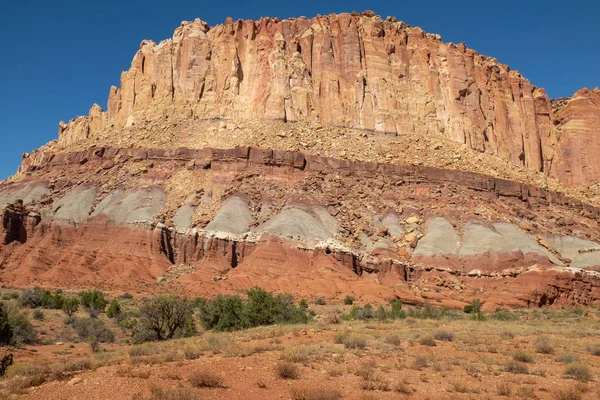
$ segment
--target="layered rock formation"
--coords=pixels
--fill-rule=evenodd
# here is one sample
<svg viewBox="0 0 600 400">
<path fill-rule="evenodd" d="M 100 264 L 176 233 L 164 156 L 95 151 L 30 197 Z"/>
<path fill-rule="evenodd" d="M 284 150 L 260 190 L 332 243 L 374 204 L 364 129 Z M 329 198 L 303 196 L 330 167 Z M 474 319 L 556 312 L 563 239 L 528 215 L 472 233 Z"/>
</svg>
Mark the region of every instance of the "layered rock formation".
<svg viewBox="0 0 600 400">
<path fill-rule="evenodd" d="M 438 35 L 432 35 L 393 19 L 384 20 L 369 13 L 282 20 L 267 18 L 256 21 L 227 20 L 225 24 L 209 28 L 204 21 L 183 22 L 171 38 L 158 43 L 144 40 L 134 58 L 130 69 L 122 74 L 120 88 L 111 87 L 106 113 L 95 105 L 87 116 L 59 126 L 59 144 L 66 146 L 84 138 L 101 134 L 108 128 L 131 126 L 145 121 L 169 118 L 258 118 L 291 121 L 305 120 L 393 134 L 418 133 L 422 135 L 439 135 L 464 144 L 478 151 L 499 155 L 510 161 L 547 174 L 571 185 L 588 185 L 600 180 L 593 156 L 579 157 L 580 143 L 597 143 L 599 109 L 596 92 L 579 92 L 558 114 L 554 113 L 549 99 L 543 90 L 533 86 L 517 72 L 491 58 L 480 55 L 461 44 L 443 43 Z"/>
<path fill-rule="evenodd" d="M 200 295 L 234 292 L 257 285 L 306 297 L 326 296 L 338 300 L 350 294 L 370 302 L 396 297 L 412 304 L 429 300 L 459 308 L 476 295 L 491 309 L 497 306 L 597 304 L 600 300 L 600 203 L 591 191 L 567 187 L 594 183 L 600 171 L 594 162 L 593 144 L 597 136 L 600 92 L 584 90 L 572 97 L 551 103 L 545 93 L 505 65 L 390 18 L 384 21 L 368 12 L 286 20 L 232 21 L 210 28 L 200 20 L 182 24 L 172 38 L 157 44 L 144 40 L 119 88 L 111 88 L 107 112 L 94 104 L 89 115 L 59 125 L 59 139 L 25 156 L 18 174 L 0 186 L 0 282 L 17 286 L 84 287 L 147 292 L 164 291 Z"/>
</svg>

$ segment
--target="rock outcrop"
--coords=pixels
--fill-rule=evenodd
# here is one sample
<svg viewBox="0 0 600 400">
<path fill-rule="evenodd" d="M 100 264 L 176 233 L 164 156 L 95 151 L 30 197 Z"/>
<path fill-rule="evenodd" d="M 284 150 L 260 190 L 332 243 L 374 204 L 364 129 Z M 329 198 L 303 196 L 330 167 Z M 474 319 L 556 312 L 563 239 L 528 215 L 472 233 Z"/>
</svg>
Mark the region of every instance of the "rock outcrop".
<svg viewBox="0 0 600 400">
<path fill-rule="evenodd" d="M 593 147 L 599 139 L 600 91 L 582 90 L 572 97 L 551 102 L 544 92 L 498 61 L 389 18 L 385 21 L 369 12 L 283 20 L 231 21 L 210 28 L 200 20 L 182 23 L 172 38 L 158 44 L 144 40 L 119 88 L 111 87 L 107 112 L 94 104 L 89 115 L 59 125 L 59 139 L 25 156 L 18 174 L 0 185 L 0 283 L 16 286 L 80 287 L 201 295 L 236 292 L 257 285 L 306 297 L 324 296 L 340 299 L 349 294 L 368 302 L 399 298 L 408 303 L 428 301 L 459 307 L 476 295 L 488 306 L 600 305 L 600 189 L 593 185 L 600 174 Z"/>
<path fill-rule="evenodd" d="M 171 38 L 161 42 L 143 41 L 132 62 L 131 68 L 122 74 L 119 88 L 111 87 L 106 113 L 94 104 L 89 115 L 59 126 L 59 144 L 66 146 L 84 138 L 99 136 L 109 127 L 129 127 L 148 121 L 183 118 L 215 118 L 278 119 L 286 121 L 304 120 L 401 135 L 408 132 L 446 137 L 478 151 L 499 155 L 512 162 L 555 177 L 571 185 L 586 185 L 600 180 L 600 167 L 591 154 L 580 157 L 578 151 L 596 147 L 585 145 L 598 142 L 598 92 L 580 91 L 556 116 L 546 94 L 515 71 L 492 58 L 481 55 L 461 44 L 443 43 L 439 35 L 429 34 L 394 19 L 384 19 L 367 12 L 360 14 L 342 14 L 311 18 L 288 19 L 264 18 L 258 21 L 227 20 L 225 24 L 208 27 L 204 21 L 183 22 Z"/>
</svg>

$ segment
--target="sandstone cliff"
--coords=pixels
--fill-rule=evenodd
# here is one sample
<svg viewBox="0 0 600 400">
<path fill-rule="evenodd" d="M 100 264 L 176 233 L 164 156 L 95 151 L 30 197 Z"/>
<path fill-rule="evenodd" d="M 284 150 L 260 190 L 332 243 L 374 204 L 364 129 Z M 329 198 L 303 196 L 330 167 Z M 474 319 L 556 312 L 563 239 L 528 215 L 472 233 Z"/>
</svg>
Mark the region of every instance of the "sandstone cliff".
<svg viewBox="0 0 600 400">
<path fill-rule="evenodd" d="M 362 14 L 345 14 L 284 20 L 265 18 L 258 21 L 227 20 L 224 24 L 209 28 L 204 21 L 183 22 L 171 38 L 161 42 L 143 41 L 132 62 L 131 68 L 122 74 L 119 88 L 111 87 L 106 113 L 95 105 L 88 115 L 59 126 L 60 145 L 66 146 L 84 138 L 100 134 L 109 127 L 134 126 L 144 121 L 180 118 L 253 118 L 293 121 L 304 120 L 394 134 L 416 133 L 428 136 L 439 135 L 464 144 L 478 151 L 499 155 L 512 162 L 554 176 L 571 185 L 587 185 L 599 180 L 600 167 L 590 158 L 577 159 L 578 143 L 590 143 L 598 129 L 599 110 L 575 98 L 555 117 L 545 91 L 533 86 L 517 72 L 491 58 L 480 55 L 461 44 L 443 43 L 438 35 L 433 35 L 390 18 L 386 20 L 367 12 Z M 560 122 L 556 127 L 553 122 L 556 117 Z"/>
</svg>

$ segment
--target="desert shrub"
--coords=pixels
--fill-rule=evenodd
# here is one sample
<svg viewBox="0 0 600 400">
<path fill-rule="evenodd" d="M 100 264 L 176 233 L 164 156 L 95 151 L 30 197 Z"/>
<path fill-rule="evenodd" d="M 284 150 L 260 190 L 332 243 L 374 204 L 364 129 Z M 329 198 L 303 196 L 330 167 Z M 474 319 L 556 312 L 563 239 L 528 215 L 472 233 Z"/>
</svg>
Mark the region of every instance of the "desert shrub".
<svg viewBox="0 0 600 400">
<path fill-rule="evenodd" d="M 8 314 L 3 303 L 0 302 L 0 346 L 5 346 L 10 344 L 12 340 L 13 334 L 12 328 L 9 321 Z"/>
<path fill-rule="evenodd" d="M 427 300 L 422 307 L 413 307 L 409 309 L 408 316 L 419 319 L 440 319 L 443 315 L 442 310 L 434 308 Z"/>
<path fill-rule="evenodd" d="M 193 389 L 181 386 L 172 388 L 164 389 L 156 387 L 151 388 L 151 394 L 149 400 L 200 400 L 201 397 L 199 392 Z"/>
<path fill-rule="evenodd" d="M 504 382 L 499 382 L 496 386 L 496 393 L 500 396 L 505 396 L 510 397 L 512 393 L 512 389 L 509 382 L 503 381 Z"/>
<path fill-rule="evenodd" d="M 100 312 L 104 312 L 104 310 L 108 302 L 103 292 L 96 290 L 91 291 L 84 291 L 80 293 L 81 304 L 83 308 L 87 311 L 91 318 L 95 318 Z"/>
<path fill-rule="evenodd" d="M 37 332 L 35 328 L 28 319 L 27 315 L 20 311 L 18 307 L 11 305 L 6 305 L 7 320 L 12 333 L 10 344 L 14 346 L 21 346 L 25 344 L 33 344 L 37 342 Z"/>
<path fill-rule="evenodd" d="M 564 372 L 567 377 L 585 382 L 592 380 L 592 375 L 588 367 L 580 364 L 572 364 L 567 366 Z"/>
<path fill-rule="evenodd" d="M 79 302 L 77 298 L 69 297 L 68 297 L 63 300 L 62 310 L 67 316 L 71 317 L 79 308 Z"/>
<path fill-rule="evenodd" d="M 218 388 L 223 387 L 222 378 L 214 373 L 206 371 L 202 371 L 194 373 L 190 376 L 189 381 L 192 386 L 198 388 Z"/>
<path fill-rule="evenodd" d="M 299 387 L 291 389 L 291 396 L 292 400 L 339 400 L 342 396 L 340 392 L 336 390 L 324 388 L 316 388 Z"/>
<path fill-rule="evenodd" d="M 454 334 L 451 332 L 444 330 L 440 330 L 436 332 L 435 331 L 434 337 L 436 340 L 445 341 L 453 341 L 454 337 Z"/>
<path fill-rule="evenodd" d="M 577 388 L 570 388 L 568 389 L 562 390 L 558 392 L 557 391 L 556 398 L 558 400 L 580 400 L 582 399 L 582 395 L 581 391 Z"/>
<path fill-rule="evenodd" d="M 417 355 L 413 361 L 412 368 L 416 370 L 419 370 L 426 367 L 429 363 L 429 358 L 423 355 Z"/>
<path fill-rule="evenodd" d="M 595 356 L 600 356 L 600 345 L 590 346 L 589 349 L 590 353 Z"/>
<path fill-rule="evenodd" d="M 436 345 L 436 340 L 431 336 L 424 336 L 419 340 L 419 344 L 426 346 L 435 347 Z"/>
<path fill-rule="evenodd" d="M 285 361 L 279 361 L 275 366 L 275 371 L 277 376 L 283 379 L 299 379 L 299 368 L 293 363 Z"/>
<path fill-rule="evenodd" d="M 133 297 L 130 293 L 126 292 L 121 295 L 117 297 L 120 299 L 129 300 L 133 299 Z"/>
<path fill-rule="evenodd" d="M 463 310 L 466 313 L 471 315 L 470 319 L 478 321 L 483 321 L 486 319 L 484 314 L 483 314 L 481 310 L 482 304 L 480 299 L 476 298 L 472 300 L 470 304 L 466 305 Z"/>
<path fill-rule="evenodd" d="M 193 320 L 193 304 L 187 300 L 172 296 L 158 296 L 151 300 L 145 302 L 140 308 L 140 320 L 136 327 L 134 334 L 137 340 L 144 338 L 153 338 L 153 340 L 163 340 L 172 339 L 178 331 L 181 332 L 186 324 L 190 324 L 189 320 Z"/>
<path fill-rule="evenodd" d="M 299 307 L 294 304 L 291 294 L 281 294 L 275 295 L 255 286 L 247 292 L 248 300 L 244 301 L 240 296 L 218 296 L 212 301 L 206 303 L 199 309 L 199 318 L 203 326 L 207 329 L 212 329 L 218 331 L 233 331 L 253 327 L 265 325 L 293 323 L 305 323 L 309 320 L 307 314 Z"/>
<path fill-rule="evenodd" d="M 198 333 L 194 319 L 192 314 L 184 322 L 183 327 L 177 328 L 175 333 L 174 338 L 187 338 L 192 337 L 197 335 Z"/>
<path fill-rule="evenodd" d="M 513 359 L 516 361 L 527 363 L 533 363 L 533 359 L 532 355 L 526 352 L 520 351 L 518 351 L 513 354 Z"/>
<path fill-rule="evenodd" d="M 323 305 L 323 306 L 327 304 L 325 300 L 322 298 L 318 298 L 315 300 L 315 304 L 318 305 Z"/>
<path fill-rule="evenodd" d="M 301 310 L 305 310 L 308 309 L 308 304 L 305 299 L 301 299 L 299 303 L 299 307 Z"/>
<path fill-rule="evenodd" d="M 393 319 L 402 319 L 406 318 L 406 314 L 405 313 L 402 309 L 402 304 L 400 300 L 396 299 L 391 304 L 391 308 L 390 317 Z"/>
<path fill-rule="evenodd" d="M 39 309 L 35 309 L 32 314 L 32 315 L 35 320 L 42 321 L 44 320 L 44 313 L 43 311 Z"/>
<path fill-rule="evenodd" d="M 37 287 L 32 289 L 23 289 L 21 292 L 19 302 L 21 306 L 29 308 L 36 308 L 42 306 L 46 290 L 45 291 Z"/>
<path fill-rule="evenodd" d="M 359 336 L 351 334 L 347 332 L 339 332 L 334 338 L 334 342 L 338 344 L 342 344 L 348 349 L 364 349 L 366 346 L 366 340 Z"/>
<path fill-rule="evenodd" d="M 120 305 L 116 299 L 112 299 L 109 304 L 107 311 L 106 309 L 106 314 L 108 318 L 115 318 L 120 315 L 122 311 Z"/>
<path fill-rule="evenodd" d="M 547 338 L 539 338 L 536 342 L 536 352 L 542 354 L 553 354 L 555 350 L 554 349 L 553 345 L 549 341 Z"/>
<path fill-rule="evenodd" d="M 56 290 L 53 294 L 51 291 L 42 289 L 36 286 L 35 288 L 22 290 L 19 298 L 19 302 L 21 306 L 29 308 L 61 309 L 64 298 L 62 291 Z"/>
<path fill-rule="evenodd" d="M 75 331 L 81 340 L 91 343 L 97 342 L 104 343 L 114 342 L 115 338 L 114 334 L 111 330 L 107 328 L 103 321 L 93 318 L 83 318 L 81 319 L 74 319 L 72 325 Z"/>
<path fill-rule="evenodd" d="M 207 303 L 199 312 L 199 319 L 205 329 L 212 329 L 216 331 L 233 331 L 247 328 L 249 325 L 244 312 L 244 304 L 242 298 L 238 296 L 231 296 L 219 295 L 212 301 Z"/>
<path fill-rule="evenodd" d="M 492 315 L 491 313 L 491 318 L 494 319 L 502 321 L 514 321 L 520 319 L 519 315 L 513 312 L 503 309 L 497 309 Z"/>
<path fill-rule="evenodd" d="M 354 303 L 355 299 L 354 297 L 347 295 L 344 299 L 343 303 L 345 304 L 343 305 L 352 305 Z"/>
<path fill-rule="evenodd" d="M 384 307 L 380 305 L 375 312 L 375 318 L 380 321 L 384 321 L 388 318 L 388 314 Z"/>
<path fill-rule="evenodd" d="M 505 367 L 506 372 L 508 372 L 516 374 L 527 374 L 528 372 L 528 367 L 525 363 L 514 361 L 510 361 Z"/>
<path fill-rule="evenodd" d="M 560 355 L 555 359 L 559 362 L 564 363 L 571 363 L 579 361 L 579 357 L 578 357 L 575 355 L 569 353 L 565 353 Z"/>
</svg>

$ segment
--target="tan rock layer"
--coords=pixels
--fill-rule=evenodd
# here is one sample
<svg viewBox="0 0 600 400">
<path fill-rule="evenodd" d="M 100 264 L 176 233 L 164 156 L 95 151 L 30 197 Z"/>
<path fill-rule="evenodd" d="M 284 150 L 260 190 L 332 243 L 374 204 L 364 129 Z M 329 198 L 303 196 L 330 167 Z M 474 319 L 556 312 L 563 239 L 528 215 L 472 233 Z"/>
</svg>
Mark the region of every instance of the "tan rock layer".
<svg viewBox="0 0 600 400">
<path fill-rule="evenodd" d="M 416 132 L 425 135 L 442 135 L 480 151 L 499 155 L 515 163 L 552 174 L 573 185 L 588 184 L 597 180 L 599 167 L 584 172 L 594 160 L 585 158 L 580 164 L 572 161 L 577 155 L 563 148 L 571 143 L 559 135 L 562 126 L 573 142 L 582 143 L 599 128 L 591 123 L 600 115 L 597 108 L 580 107 L 577 100 L 561 114 L 566 119 L 557 129 L 553 123 L 553 110 L 546 93 L 495 59 L 480 55 L 462 44 L 443 43 L 438 35 L 429 34 L 392 19 L 386 20 L 367 12 L 362 14 L 345 14 L 284 20 L 265 18 L 258 21 L 226 20 L 225 24 L 209 28 L 204 21 L 185 22 L 175 30 L 173 37 L 158 43 L 143 41 L 132 62 L 131 68 L 122 74 L 119 88 L 110 88 L 107 113 L 94 104 L 88 117 L 81 117 L 59 127 L 59 143 L 65 146 L 98 133 L 110 126 L 131 126 L 142 121 L 164 119 L 169 117 L 282 119 L 286 121 L 308 120 L 348 127 L 398 134 Z M 581 122 L 580 128 L 570 127 L 571 118 Z M 552 170 L 553 162 L 562 166 Z"/>
</svg>

